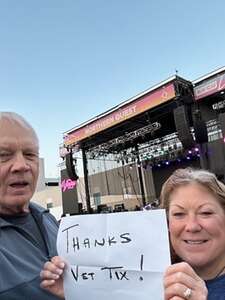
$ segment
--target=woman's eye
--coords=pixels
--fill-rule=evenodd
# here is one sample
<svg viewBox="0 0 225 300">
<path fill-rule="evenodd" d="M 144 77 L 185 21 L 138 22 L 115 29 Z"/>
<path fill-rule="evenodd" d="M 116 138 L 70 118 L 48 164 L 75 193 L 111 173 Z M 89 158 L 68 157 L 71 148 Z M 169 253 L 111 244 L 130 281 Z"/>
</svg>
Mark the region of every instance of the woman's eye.
<svg viewBox="0 0 225 300">
<path fill-rule="evenodd" d="M 180 218 L 178 217 L 183 217 L 185 215 L 184 212 L 175 212 L 171 214 L 173 215 L 172 216 L 177 217 Z"/>
<path fill-rule="evenodd" d="M 212 211 L 203 211 L 199 213 L 202 215 L 207 216 L 214 214 L 213 213 Z"/>
</svg>

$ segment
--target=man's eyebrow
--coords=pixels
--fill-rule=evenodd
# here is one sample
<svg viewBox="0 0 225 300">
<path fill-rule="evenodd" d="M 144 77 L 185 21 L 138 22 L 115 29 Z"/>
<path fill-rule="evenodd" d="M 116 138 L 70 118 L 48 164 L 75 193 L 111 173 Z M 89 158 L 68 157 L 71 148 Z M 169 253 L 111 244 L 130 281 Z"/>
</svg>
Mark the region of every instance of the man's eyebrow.
<svg viewBox="0 0 225 300">
<path fill-rule="evenodd" d="M 23 151 L 26 151 L 39 152 L 39 147 L 35 145 L 31 146 L 28 146 L 23 149 Z M 10 150 L 11 148 L 12 146 L 13 148 L 13 144 L 8 143 L 6 144 L 0 144 L 0 150 Z"/>
<path fill-rule="evenodd" d="M 39 152 L 39 148 L 35 146 L 31 147 L 33 146 L 28 146 L 30 147 L 26 147 L 22 150 L 25 151 L 38 152 Z"/>
<path fill-rule="evenodd" d="M 38 147 L 34 145 L 35 146 L 28 146 L 24 147 L 24 150 L 38 150 Z"/>
<path fill-rule="evenodd" d="M 13 143 L 15 142 L 9 141 L 7 141 L 1 140 L 0 144 L 0 148 L 5 147 L 9 147 L 15 144 Z"/>
<path fill-rule="evenodd" d="M 0 145 L 0 150 L 9 150 L 9 146 Z"/>
</svg>

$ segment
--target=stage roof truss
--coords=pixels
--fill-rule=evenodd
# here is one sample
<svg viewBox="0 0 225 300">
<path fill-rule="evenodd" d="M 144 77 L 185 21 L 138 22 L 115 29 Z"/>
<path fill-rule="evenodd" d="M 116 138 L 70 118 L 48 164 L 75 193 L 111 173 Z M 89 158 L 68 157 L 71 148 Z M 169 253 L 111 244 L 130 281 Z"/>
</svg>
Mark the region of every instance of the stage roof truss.
<svg viewBox="0 0 225 300">
<path fill-rule="evenodd" d="M 192 98 L 191 83 L 178 76 L 174 76 L 162 84 L 164 85 L 159 85 L 142 93 L 128 101 L 126 101 L 103 114 L 83 124 L 75 129 L 70 130 L 65 134 L 64 145 L 65 147 L 79 150 L 81 148 L 87 150 L 97 147 L 116 139 L 123 140 L 128 143 L 124 148 L 128 148 L 132 145 L 131 141 L 140 140 L 140 135 L 136 133 L 141 131 L 143 127 L 143 133 L 146 128 L 151 127 L 153 123 L 157 123 L 161 124 L 161 119 L 164 123 L 168 121 L 168 130 L 164 132 L 165 128 L 162 130 L 158 130 L 158 134 L 166 134 L 170 133 L 170 127 L 174 129 L 174 122 L 172 114 L 173 108 L 183 101 L 182 99 L 188 95 Z M 145 136 L 151 139 L 151 132 L 144 134 Z M 126 140 L 126 136 L 131 136 L 135 138 Z"/>
</svg>

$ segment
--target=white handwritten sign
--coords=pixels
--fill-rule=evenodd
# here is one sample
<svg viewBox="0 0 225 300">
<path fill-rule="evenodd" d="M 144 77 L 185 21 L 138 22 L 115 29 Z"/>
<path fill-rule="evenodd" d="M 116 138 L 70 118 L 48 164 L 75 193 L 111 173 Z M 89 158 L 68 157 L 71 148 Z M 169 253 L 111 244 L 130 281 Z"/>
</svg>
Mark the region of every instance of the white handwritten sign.
<svg viewBox="0 0 225 300">
<path fill-rule="evenodd" d="M 79 300 L 87 299 L 94 300 L 163 300 L 163 274 L 166 268 L 170 263 L 170 259 L 167 226 L 165 210 L 159 210 L 105 214 L 83 215 L 67 217 L 63 218 L 60 225 L 57 243 L 58 254 L 66 260 L 68 264 L 64 278 L 64 288 L 66 299 L 70 300 L 74 299 Z"/>
</svg>

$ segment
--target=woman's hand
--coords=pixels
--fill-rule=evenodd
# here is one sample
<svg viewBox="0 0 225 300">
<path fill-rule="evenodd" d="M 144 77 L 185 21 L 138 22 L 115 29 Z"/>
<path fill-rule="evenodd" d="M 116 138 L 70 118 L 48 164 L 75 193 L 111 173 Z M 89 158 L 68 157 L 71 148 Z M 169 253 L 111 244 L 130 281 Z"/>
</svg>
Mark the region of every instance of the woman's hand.
<svg viewBox="0 0 225 300">
<path fill-rule="evenodd" d="M 41 280 L 42 280 L 40 285 L 42 288 L 47 290 L 53 294 L 63 299 L 64 299 L 63 280 L 62 275 L 65 267 L 65 263 L 59 256 L 55 256 L 49 261 L 45 263 L 43 268 L 41 272 L 40 273 Z"/>
<path fill-rule="evenodd" d="M 193 300 L 207 300 L 208 292 L 205 283 L 195 272 L 190 265 L 184 262 L 182 262 L 170 266 L 166 271 L 164 277 L 164 300 L 184 300 L 188 299 Z"/>
</svg>

